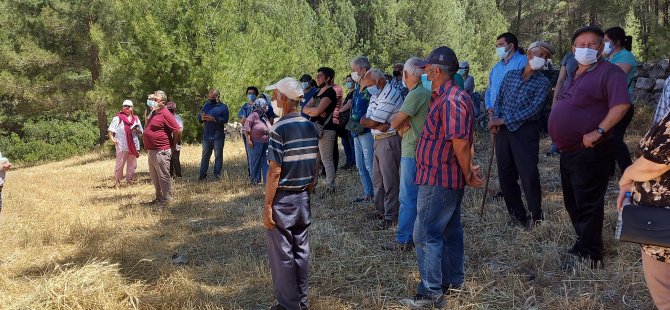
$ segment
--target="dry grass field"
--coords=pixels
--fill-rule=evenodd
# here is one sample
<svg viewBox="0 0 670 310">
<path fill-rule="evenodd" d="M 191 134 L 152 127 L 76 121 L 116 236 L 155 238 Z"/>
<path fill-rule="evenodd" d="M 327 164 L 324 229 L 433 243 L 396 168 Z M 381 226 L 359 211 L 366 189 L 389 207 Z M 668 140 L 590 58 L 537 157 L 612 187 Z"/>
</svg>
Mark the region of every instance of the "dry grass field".
<svg viewBox="0 0 670 310">
<path fill-rule="evenodd" d="M 10 171 L 3 195 L 4 209 L 0 217 L 0 309 L 266 309 L 274 303 L 260 211 L 264 188 L 248 185 L 242 145 L 239 140 L 225 143 L 224 176 L 219 181 L 197 182 L 200 149 L 198 145 L 185 147 L 181 154 L 185 178 L 176 180 L 174 203 L 163 211 L 146 204 L 153 199 L 145 155 L 140 156 L 137 185 L 114 190 L 112 176 L 114 161 L 109 155 L 101 153 Z M 449 309 L 653 309 L 642 275 L 639 247 L 616 243 L 613 239 L 616 189 L 613 185 L 607 196 L 605 232 L 606 269 L 594 270 L 581 266 L 570 272 L 561 271 L 559 263 L 574 240 L 574 233 L 562 204 L 558 159 L 540 156 L 546 222 L 530 232 L 506 225 L 507 216 L 503 201 L 490 200 L 483 218 L 478 215 L 482 191 L 469 189 L 464 199 L 463 220 L 465 227 L 466 281 L 462 292 L 448 297 Z M 397 300 L 413 295 L 418 275 L 414 253 L 384 252 L 380 245 L 394 238 L 395 231 L 374 231 L 372 222 L 364 218 L 373 206 L 350 203 L 360 190 L 358 174 L 353 171 L 337 171 L 337 195 L 313 198 L 312 252 L 310 297 L 312 309 L 402 309 Z M 650 111 L 641 111 L 627 139 L 632 150 L 648 124 Z M 477 136 L 478 162 L 485 166 L 487 158 L 488 136 L 480 132 Z M 188 260 L 185 265 L 173 265 L 170 257 L 177 252 Z M 547 149 L 549 141 L 544 139 L 541 146 L 542 153 Z M 494 170 L 492 188 L 498 187 Z"/>
</svg>

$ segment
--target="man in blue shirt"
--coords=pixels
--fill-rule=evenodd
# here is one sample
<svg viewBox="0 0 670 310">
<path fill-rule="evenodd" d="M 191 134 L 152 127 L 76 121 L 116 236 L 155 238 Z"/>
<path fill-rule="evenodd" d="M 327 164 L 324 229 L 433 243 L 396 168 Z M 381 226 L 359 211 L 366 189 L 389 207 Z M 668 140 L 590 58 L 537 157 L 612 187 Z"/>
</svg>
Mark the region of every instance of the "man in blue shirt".
<svg viewBox="0 0 670 310">
<path fill-rule="evenodd" d="M 538 166 L 539 136 L 539 119 L 551 86 L 550 79 L 541 72 L 555 51 L 553 47 L 545 42 L 539 41 L 530 45 L 528 52 L 529 59 L 523 70 L 514 70 L 507 73 L 500 87 L 499 93 L 495 101 L 493 116 L 489 122 L 489 127 L 492 133 L 497 135 L 495 142 L 499 181 L 505 202 L 510 216 L 524 228 L 529 228 L 543 220 L 543 214 L 541 208 L 542 196 Z M 528 216 L 521 197 L 521 189 L 518 183 L 520 179 L 533 222 L 529 222 Z"/>
<path fill-rule="evenodd" d="M 226 104 L 219 101 L 219 91 L 215 89 L 211 89 L 208 95 L 209 99 L 205 104 L 198 115 L 198 121 L 204 125 L 202 148 L 202 155 L 199 174 L 199 180 L 203 181 L 206 177 L 212 152 L 213 150 L 215 154 L 214 171 L 214 178 L 219 179 L 223 164 L 223 150 L 225 138 L 225 125 L 229 119 L 229 110 Z"/>
<path fill-rule="evenodd" d="M 527 57 L 518 52 L 518 39 L 514 34 L 507 32 L 497 37 L 496 46 L 496 52 L 500 60 L 491 70 L 489 77 L 489 86 L 485 94 L 485 102 L 488 113 L 491 114 L 494 108 L 494 104 L 498 96 L 499 90 L 503 79 L 508 72 L 514 70 L 519 70 L 524 68 L 527 62 Z"/>
<path fill-rule="evenodd" d="M 353 202 L 373 202 L 374 190 L 371 176 L 373 172 L 374 141 L 370 129 L 362 126 L 360 122 L 366 115 L 371 96 L 366 87 L 361 84 L 363 78 L 371 68 L 370 63 L 367 57 L 361 56 L 353 59 L 350 64 L 352 69 L 351 78 L 356 82 L 352 100 L 352 109 L 350 119 L 359 126 L 346 126 L 350 130 L 354 140 L 356 164 L 364 191 L 364 195 L 357 197 Z"/>
<path fill-rule="evenodd" d="M 302 112 L 302 110 L 305 106 L 318 91 L 319 89 L 316 84 L 312 77 L 308 74 L 304 74 L 300 79 L 301 86 L 303 87 L 304 97 L 302 102 L 300 102 L 301 112 L 300 112 L 303 117 L 310 119 L 310 116 Z"/>
</svg>

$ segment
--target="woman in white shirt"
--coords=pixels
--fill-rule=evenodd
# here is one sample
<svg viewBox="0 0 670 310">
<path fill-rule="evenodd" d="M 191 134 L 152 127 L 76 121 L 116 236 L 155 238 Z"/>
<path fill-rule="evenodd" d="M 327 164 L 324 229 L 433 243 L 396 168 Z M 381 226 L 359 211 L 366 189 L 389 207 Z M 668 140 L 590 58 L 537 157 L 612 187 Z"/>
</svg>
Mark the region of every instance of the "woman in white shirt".
<svg viewBox="0 0 670 310">
<path fill-rule="evenodd" d="M 140 148 L 139 141 L 139 137 L 144 132 L 139 118 L 133 114 L 133 103 L 129 100 L 125 100 L 122 105 L 122 109 L 112 120 L 108 129 L 109 139 L 115 144 L 116 152 L 116 162 L 114 170 L 115 185 L 116 189 L 120 187 L 120 182 L 123 177 L 123 169 L 126 165 L 126 180 L 128 184 L 133 184 L 135 171 Z"/>
</svg>

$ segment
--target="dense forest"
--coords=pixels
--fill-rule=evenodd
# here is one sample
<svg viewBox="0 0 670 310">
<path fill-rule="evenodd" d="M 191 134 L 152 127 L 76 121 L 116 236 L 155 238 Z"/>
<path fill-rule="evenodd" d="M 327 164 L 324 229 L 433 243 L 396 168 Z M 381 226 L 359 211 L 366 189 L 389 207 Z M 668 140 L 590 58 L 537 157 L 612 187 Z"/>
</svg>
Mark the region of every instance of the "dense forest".
<svg viewBox="0 0 670 310">
<path fill-rule="evenodd" d="M 669 52 L 663 48 L 670 42 L 670 0 L 553 0 L 539 1 L 517 0 L 140 0 L 0 0 L 0 135 L 0 151 L 16 161 L 31 162 L 57 159 L 87 151 L 104 142 L 107 124 L 125 98 L 136 102 L 136 114 L 142 114 L 147 94 L 157 89 L 165 90 L 186 121 L 185 140 L 197 141 L 199 129 L 195 116 L 209 87 L 221 88 L 223 100 L 235 115 L 243 101 L 246 85 L 264 86 L 285 76 L 315 75 L 317 67 L 328 66 L 335 68 L 340 82 L 349 72 L 348 60 L 357 55 L 368 55 L 376 67 L 390 71 L 393 63 L 403 61 L 412 56 L 424 56 L 435 46 L 448 45 L 455 50 L 460 60 L 468 60 L 479 90 L 485 89 L 487 72 L 495 61 L 494 42 L 497 35 L 508 30 L 518 34 L 522 47 L 539 38 L 554 43 L 561 55 L 570 48 L 570 35 L 575 28 L 594 23 L 603 27 L 622 26 L 634 39 L 634 51 L 639 60 L 666 58 Z"/>
</svg>

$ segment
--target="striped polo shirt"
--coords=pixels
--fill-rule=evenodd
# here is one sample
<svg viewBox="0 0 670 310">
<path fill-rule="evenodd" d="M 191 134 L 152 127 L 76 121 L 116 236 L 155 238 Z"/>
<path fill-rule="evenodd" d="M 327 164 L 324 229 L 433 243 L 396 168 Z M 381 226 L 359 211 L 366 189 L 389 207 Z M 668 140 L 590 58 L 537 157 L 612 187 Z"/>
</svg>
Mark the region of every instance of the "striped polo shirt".
<svg viewBox="0 0 670 310">
<path fill-rule="evenodd" d="M 452 139 L 467 140 L 472 144 L 473 138 L 473 114 L 474 108 L 470 98 L 466 91 L 459 87 L 450 80 L 433 92 L 428 112 L 422 133 L 417 143 L 416 154 L 416 160 L 417 170 L 415 184 L 422 185 L 438 186 L 450 189 L 462 189 L 465 185 L 463 172 L 457 160 L 452 143 Z"/>
<path fill-rule="evenodd" d="M 312 122 L 303 117 L 297 111 L 286 115 L 273 125 L 269 135 L 269 143 L 267 153 L 267 159 L 276 163 L 281 166 L 281 170 L 278 189 L 289 191 L 304 191 L 313 180 L 315 176 L 316 167 L 318 160 L 318 135 L 315 127 Z"/>
<path fill-rule="evenodd" d="M 366 117 L 378 123 L 388 123 L 399 110 L 403 102 L 403 98 L 400 92 L 389 83 L 388 82 L 379 95 L 371 97 L 367 112 Z M 371 130 L 372 134 L 376 135 L 389 133 L 393 133 L 397 130 L 391 128 L 386 132 L 382 133 L 381 131 L 374 129 Z"/>
</svg>

